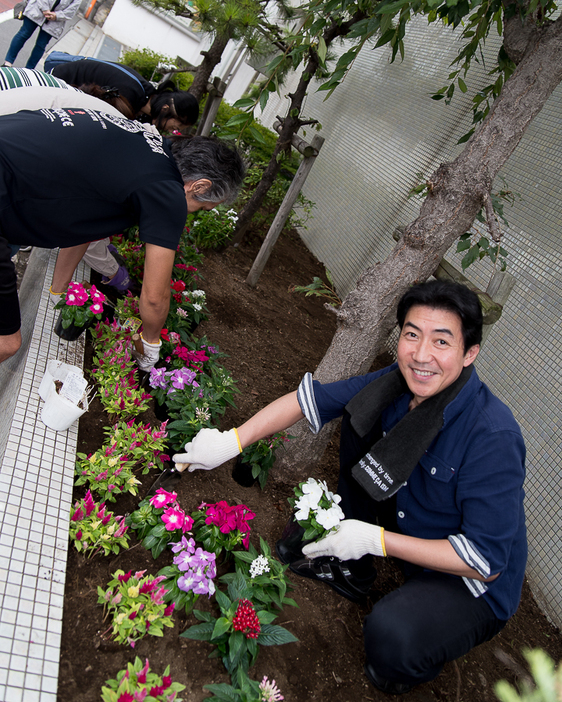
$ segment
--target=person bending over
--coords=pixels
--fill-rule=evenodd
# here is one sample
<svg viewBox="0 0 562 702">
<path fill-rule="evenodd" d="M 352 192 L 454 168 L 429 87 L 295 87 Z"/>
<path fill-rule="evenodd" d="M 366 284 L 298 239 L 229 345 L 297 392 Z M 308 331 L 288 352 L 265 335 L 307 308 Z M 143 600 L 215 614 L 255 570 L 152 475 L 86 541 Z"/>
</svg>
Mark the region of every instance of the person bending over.
<svg viewBox="0 0 562 702">
<path fill-rule="evenodd" d="M 295 574 L 323 582 L 350 599 L 359 601 L 367 595 L 377 575 L 373 558 L 396 557 L 404 567 L 405 583 L 375 603 L 363 626 L 367 677 L 377 689 L 397 695 L 436 677 L 445 665 L 498 633 L 518 608 L 527 555 L 524 507 L 525 447 L 519 426 L 507 406 L 480 380 L 473 365 L 479 351 L 482 334 L 482 314 L 477 296 L 462 284 L 434 281 L 412 286 L 399 301 L 397 319 L 400 330 L 396 362 L 383 370 L 323 385 L 306 374 L 297 391 L 276 400 L 238 428 L 225 432 L 203 428 L 174 460 L 178 463 L 191 463 L 189 470 L 214 468 L 260 438 L 281 431 L 305 416 L 315 434 L 329 421 L 342 416 L 338 491 L 345 517 L 336 533 L 301 548 L 293 523 L 277 543 L 277 553 Z"/>
<path fill-rule="evenodd" d="M 143 324 L 144 354 L 137 360 L 142 370 L 149 370 L 158 361 L 161 330 L 169 308 L 169 286 L 176 250 L 189 212 L 212 209 L 218 204 L 234 198 L 244 178 L 244 163 L 236 150 L 215 139 L 200 137 L 177 142 L 170 148 L 160 135 L 136 122 L 102 112 L 67 108 L 24 112 L 0 117 L 0 304 L 3 314 L 0 323 L 0 363 L 15 354 L 21 345 L 20 319 L 15 270 L 10 258 L 10 244 L 29 245 L 47 248 L 61 247 L 50 288 L 55 293 L 65 290 L 89 243 L 136 225 L 146 248 L 144 277 L 140 300 L 140 312 Z"/>
</svg>

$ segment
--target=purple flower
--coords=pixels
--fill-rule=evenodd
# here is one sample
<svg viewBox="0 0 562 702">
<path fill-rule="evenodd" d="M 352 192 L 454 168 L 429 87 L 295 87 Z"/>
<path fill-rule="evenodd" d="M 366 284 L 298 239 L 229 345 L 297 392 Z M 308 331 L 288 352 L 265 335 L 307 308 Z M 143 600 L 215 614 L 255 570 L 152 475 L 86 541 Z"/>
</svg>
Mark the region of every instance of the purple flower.
<svg viewBox="0 0 562 702">
<path fill-rule="evenodd" d="M 171 548 L 174 553 L 178 553 L 183 550 L 187 550 L 190 554 L 195 552 L 195 543 L 193 538 L 188 539 L 184 536 L 182 536 L 181 541 L 172 543 Z"/>
<path fill-rule="evenodd" d="M 160 388 L 167 389 L 167 384 L 166 373 L 165 368 L 152 368 L 150 371 L 150 375 L 149 382 L 150 386 L 154 388 Z"/>
</svg>

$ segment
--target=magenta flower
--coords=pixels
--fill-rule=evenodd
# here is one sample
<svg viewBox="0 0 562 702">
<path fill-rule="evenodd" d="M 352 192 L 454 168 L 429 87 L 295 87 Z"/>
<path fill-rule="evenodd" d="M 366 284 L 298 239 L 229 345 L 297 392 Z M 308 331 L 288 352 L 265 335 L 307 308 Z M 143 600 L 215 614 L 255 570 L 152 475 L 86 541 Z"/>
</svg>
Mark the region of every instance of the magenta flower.
<svg viewBox="0 0 562 702">
<path fill-rule="evenodd" d="M 76 540 L 80 541 L 82 538 L 82 531 L 80 530 L 78 530 L 76 534 Z"/>
<path fill-rule="evenodd" d="M 161 488 L 159 488 L 153 497 L 149 501 L 151 505 L 156 508 L 164 508 L 169 504 L 175 502 L 177 498 L 177 492 L 168 492 Z"/>
<path fill-rule="evenodd" d="M 103 304 L 100 302 L 94 302 L 91 306 L 90 304 L 89 310 L 94 314 L 101 314 L 103 311 Z"/>
<path fill-rule="evenodd" d="M 170 507 L 164 513 L 161 518 L 165 525 L 166 531 L 174 531 L 178 529 L 182 528 L 185 520 L 185 514 L 183 510 Z"/>
<path fill-rule="evenodd" d="M 92 285 L 91 289 L 90 290 L 90 296 L 93 302 L 98 302 L 103 304 L 106 300 L 106 296 L 102 292 L 97 289 L 95 285 Z"/>
<path fill-rule="evenodd" d="M 120 582 L 127 583 L 130 578 L 132 573 L 131 569 L 128 573 L 118 575 L 118 581 Z"/>
<path fill-rule="evenodd" d="M 171 616 L 175 608 L 175 604 L 173 601 L 164 611 L 164 616 Z"/>
<path fill-rule="evenodd" d="M 81 508 L 82 507 L 77 507 L 77 508 L 74 513 L 71 517 L 71 521 L 81 521 L 84 517 L 84 513 Z"/>
<path fill-rule="evenodd" d="M 124 693 L 121 693 L 117 700 L 117 702 L 134 702 L 134 698 L 133 695 L 127 692 L 122 692 Z"/>
</svg>

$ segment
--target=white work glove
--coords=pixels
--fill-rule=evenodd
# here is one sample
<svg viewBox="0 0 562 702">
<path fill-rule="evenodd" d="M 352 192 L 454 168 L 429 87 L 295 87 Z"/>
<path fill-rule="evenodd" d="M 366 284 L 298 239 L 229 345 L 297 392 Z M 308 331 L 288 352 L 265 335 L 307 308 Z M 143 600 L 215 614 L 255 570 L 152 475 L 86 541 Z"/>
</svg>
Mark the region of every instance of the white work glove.
<svg viewBox="0 0 562 702">
<path fill-rule="evenodd" d="M 64 299 L 65 292 L 58 293 L 54 293 L 52 290 L 52 285 L 49 289 L 49 300 L 53 307 L 57 305 L 60 300 Z"/>
<path fill-rule="evenodd" d="M 159 358 L 160 350 L 163 342 L 160 339 L 156 345 L 144 340 L 141 334 L 141 338 L 143 345 L 144 352 L 142 355 L 133 348 L 132 353 L 134 359 L 136 360 L 139 367 L 142 371 L 149 372 L 155 365 Z"/>
<path fill-rule="evenodd" d="M 185 447 L 185 453 L 175 454 L 172 458 L 175 463 L 190 463 L 188 470 L 192 472 L 199 469 L 204 470 L 211 470 L 239 454 L 241 451 L 236 429 L 232 429 L 226 432 L 222 432 L 215 428 L 202 428 L 191 442 L 187 443 Z"/>
<path fill-rule="evenodd" d="M 302 550 L 304 555 L 309 558 L 315 558 L 321 556 L 335 556 L 343 560 L 357 560 L 368 553 L 377 556 L 387 556 L 384 541 L 384 528 L 354 519 L 347 519 L 340 522 L 338 531 L 332 533 L 317 542 L 307 544 Z"/>
</svg>

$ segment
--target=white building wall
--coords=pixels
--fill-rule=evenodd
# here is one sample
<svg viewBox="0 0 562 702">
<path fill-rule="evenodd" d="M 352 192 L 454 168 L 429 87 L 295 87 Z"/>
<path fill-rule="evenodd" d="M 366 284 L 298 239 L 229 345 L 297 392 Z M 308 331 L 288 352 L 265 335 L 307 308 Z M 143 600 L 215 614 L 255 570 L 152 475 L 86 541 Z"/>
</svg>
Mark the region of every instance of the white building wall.
<svg viewBox="0 0 562 702">
<path fill-rule="evenodd" d="M 346 295 L 366 267 L 384 259 L 393 248 L 393 229 L 414 219 L 421 201 L 407 197 L 420 172 L 427 177 L 442 162 L 450 160 L 459 152 L 458 139 L 471 128 L 470 94 L 491 82 L 479 66 L 469 79 L 467 95 L 456 94 L 450 106 L 431 100 L 428 96 L 444 85 L 457 49 L 452 31 L 417 20 L 407 31 L 405 61 L 389 64 L 389 50 L 365 47 L 344 82 L 325 103 L 325 93 L 310 93 L 305 106 L 306 117 L 319 119 L 326 141 L 306 183 L 303 193 L 317 204 L 313 218 L 301 236 L 333 275 L 339 292 Z M 560 332 L 562 312 L 562 125 L 562 87 L 558 88 L 534 122 L 501 173 L 512 190 L 521 194 L 523 199 L 505 213 L 511 227 L 506 231 L 504 247 L 509 250 L 508 270 L 517 277 L 517 286 L 476 363 L 480 375 L 512 409 L 523 430 L 528 452 L 526 494 L 529 547 L 528 576 L 537 601 L 556 624 L 562 626 L 562 551 L 559 547 L 559 526 L 562 521 L 562 442 L 560 398 L 562 394 Z M 271 99 L 261 119 L 268 126 L 286 112 L 288 101 L 282 97 Z M 484 289 L 491 275 L 491 266 L 485 262 L 471 266 L 466 274 Z M 489 39 L 487 51 L 491 57 L 497 55 L 499 40 Z M 460 256 L 450 252 L 447 257 L 459 266 Z M 295 86 L 295 79 L 282 89 L 284 95 Z"/>
</svg>

